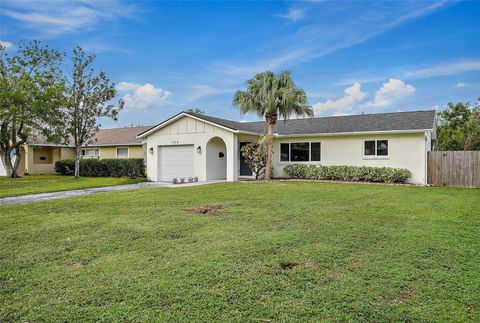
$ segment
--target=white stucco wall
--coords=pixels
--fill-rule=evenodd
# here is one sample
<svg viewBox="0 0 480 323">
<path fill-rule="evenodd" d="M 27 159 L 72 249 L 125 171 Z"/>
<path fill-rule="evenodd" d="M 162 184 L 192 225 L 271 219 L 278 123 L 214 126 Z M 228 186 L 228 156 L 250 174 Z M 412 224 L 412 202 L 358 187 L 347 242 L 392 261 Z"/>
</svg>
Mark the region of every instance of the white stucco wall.
<svg viewBox="0 0 480 323">
<path fill-rule="evenodd" d="M 214 137 L 220 137 L 225 143 L 226 148 L 225 157 L 225 161 L 227 168 L 226 174 L 228 182 L 237 180 L 237 172 L 238 146 L 236 134 L 232 132 L 188 116 L 184 116 L 179 119 L 150 134 L 145 138 L 147 153 L 147 168 L 148 178 L 153 181 L 158 181 L 158 162 L 157 158 L 158 146 L 165 145 L 193 145 L 194 153 L 194 176 L 198 176 L 200 181 L 204 181 L 207 179 L 206 168 L 207 143 Z M 196 151 L 198 146 L 201 146 L 201 154 Z M 152 147 L 154 152 L 149 152 Z"/>
<path fill-rule="evenodd" d="M 227 170 L 227 157 L 226 146 L 222 139 L 215 137 L 207 144 L 206 155 L 206 176 L 207 180 L 217 180 L 226 179 L 227 177 L 226 168 Z M 224 154 L 223 158 L 218 157 L 220 153 Z"/>
<path fill-rule="evenodd" d="M 311 164 L 328 165 L 345 165 L 360 166 L 383 167 L 406 168 L 412 172 L 412 177 L 409 182 L 422 185 L 426 184 L 426 148 L 430 146 L 429 139 L 423 132 L 421 133 L 390 134 L 376 135 L 359 135 L 337 136 L 321 136 L 286 138 L 274 137 L 273 170 L 273 175 L 277 177 L 287 176 L 282 169 L 290 163 L 286 162 L 280 162 L 280 143 L 285 142 L 300 142 L 308 141 L 321 142 L 321 162 L 310 162 Z M 389 139 L 389 156 L 380 158 L 363 157 L 363 141 L 369 139 Z"/>
</svg>

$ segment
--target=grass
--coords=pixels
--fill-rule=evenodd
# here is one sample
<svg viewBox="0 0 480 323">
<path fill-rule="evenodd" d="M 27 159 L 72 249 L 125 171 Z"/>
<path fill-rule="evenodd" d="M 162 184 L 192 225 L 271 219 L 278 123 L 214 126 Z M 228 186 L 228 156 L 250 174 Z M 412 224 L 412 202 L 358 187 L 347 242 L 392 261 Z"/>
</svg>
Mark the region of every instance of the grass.
<svg viewBox="0 0 480 323">
<path fill-rule="evenodd" d="M 107 177 L 81 177 L 77 180 L 73 177 L 68 176 L 50 175 L 30 175 L 19 178 L 12 179 L 10 178 L 0 177 L 0 198 L 29 194 L 51 192 L 98 187 L 136 183 L 146 180 L 142 178 L 134 180 L 124 177 L 119 178 Z"/>
<path fill-rule="evenodd" d="M 21 205 L 0 207 L 0 321 L 297 321 L 480 321 L 480 190 L 303 182 L 272 182 L 268 183 L 229 183 L 183 188 L 150 188 Z M 220 212 L 203 214 L 194 211 L 210 205 Z"/>
</svg>

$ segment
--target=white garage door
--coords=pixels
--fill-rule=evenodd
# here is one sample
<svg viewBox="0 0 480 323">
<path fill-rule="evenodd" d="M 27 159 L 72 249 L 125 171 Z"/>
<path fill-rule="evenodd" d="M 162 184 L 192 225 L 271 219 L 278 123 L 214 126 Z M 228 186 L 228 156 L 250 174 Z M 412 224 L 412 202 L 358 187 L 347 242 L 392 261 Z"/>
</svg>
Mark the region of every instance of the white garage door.
<svg viewBox="0 0 480 323">
<path fill-rule="evenodd" d="M 2 160 L 0 157 L 0 176 L 6 176 L 6 171 Z"/>
<path fill-rule="evenodd" d="M 183 146 L 159 146 L 159 159 L 158 157 L 159 165 L 159 181 L 172 181 L 174 177 L 188 179 L 188 177 L 193 177 L 193 169 L 194 149 L 194 145 L 187 145 Z"/>
</svg>

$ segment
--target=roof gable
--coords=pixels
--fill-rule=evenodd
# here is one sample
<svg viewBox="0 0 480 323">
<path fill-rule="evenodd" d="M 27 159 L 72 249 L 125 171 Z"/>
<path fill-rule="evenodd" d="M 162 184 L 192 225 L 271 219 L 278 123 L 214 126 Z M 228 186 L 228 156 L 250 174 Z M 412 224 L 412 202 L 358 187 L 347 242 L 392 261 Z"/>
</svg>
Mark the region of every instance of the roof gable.
<svg viewBox="0 0 480 323">
<path fill-rule="evenodd" d="M 218 127 L 228 131 L 234 132 L 238 132 L 234 125 L 238 122 L 228 120 L 211 117 L 192 113 L 185 112 L 181 112 L 177 114 L 157 125 L 152 127 L 149 129 L 137 135 L 137 138 L 143 138 L 171 124 L 175 122 L 184 117 L 186 117 L 201 121 L 216 127 Z M 225 120 L 227 122 L 221 122 Z"/>
</svg>

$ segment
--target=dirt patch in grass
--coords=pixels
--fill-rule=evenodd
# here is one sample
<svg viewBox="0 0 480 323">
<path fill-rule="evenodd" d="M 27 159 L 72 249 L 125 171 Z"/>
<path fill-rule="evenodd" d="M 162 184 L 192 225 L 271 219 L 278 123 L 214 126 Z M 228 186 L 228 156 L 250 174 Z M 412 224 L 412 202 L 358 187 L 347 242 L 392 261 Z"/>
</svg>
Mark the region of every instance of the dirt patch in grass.
<svg viewBox="0 0 480 323">
<path fill-rule="evenodd" d="M 80 269 L 84 267 L 85 266 L 81 263 L 78 262 L 74 263 L 70 266 L 72 269 Z"/>
<path fill-rule="evenodd" d="M 315 261 L 306 261 L 301 263 L 301 265 L 305 268 L 311 269 L 313 270 L 317 270 L 321 268 L 320 263 L 319 263 Z"/>
<path fill-rule="evenodd" d="M 224 212 L 224 206 L 222 205 L 205 205 L 207 206 L 202 206 L 193 208 L 189 208 L 185 209 L 187 212 L 203 214 L 208 215 L 218 215 Z"/>
<path fill-rule="evenodd" d="M 283 270 L 290 270 L 296 267 L 297 265 L 298 267 L 298 263 L 292 262 L 280 262 L 279 265 L 280 269 Z"/>
<path fill-rule="evenodd" d="M 396 302 L 400 304 L 402 304 L 407 301 L 411 298 L 413 293 L 412 290 L 408 289 L 404 289 L 404 291 L 403 289 L 398 297 L 397 296 Z"/>
</svg>

